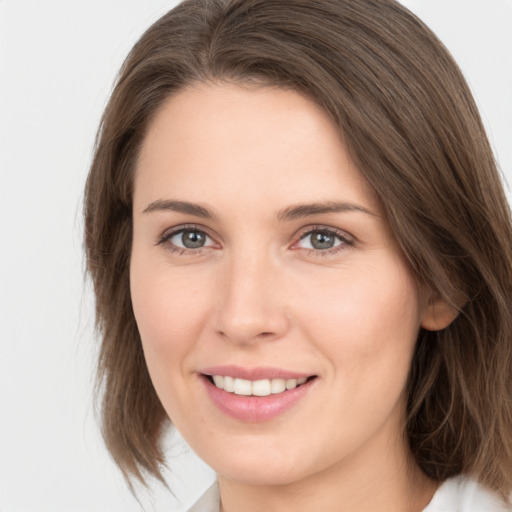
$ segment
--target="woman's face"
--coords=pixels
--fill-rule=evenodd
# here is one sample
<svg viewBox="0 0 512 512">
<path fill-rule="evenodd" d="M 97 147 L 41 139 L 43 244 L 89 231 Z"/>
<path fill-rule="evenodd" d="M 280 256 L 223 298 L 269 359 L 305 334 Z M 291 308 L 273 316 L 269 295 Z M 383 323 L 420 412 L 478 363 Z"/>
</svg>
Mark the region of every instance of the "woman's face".
<svg viewBox="0 0 512 512">
<path fill-rule="evenodd" d="M 248 483 L 289 483 L 333 468 L 360 467 L 368 472 L 368 464 L 386 457 L 401 444 L 404 421 L 404 393 L 415 342 L 425 312 L 415 283 L 394 240 L 377 200 L 351 161 L 330 118 L 312 102 L 289 90 L 222 85 L 191 86 L 170 98 L 154 118 L 142 148 L 136 171 L 133 214 L 134 230 L 131 264 L 131 290 L 134 310 L 152 382 L 167 413 L 194 450 L 223 477 Z"/>
</svg>

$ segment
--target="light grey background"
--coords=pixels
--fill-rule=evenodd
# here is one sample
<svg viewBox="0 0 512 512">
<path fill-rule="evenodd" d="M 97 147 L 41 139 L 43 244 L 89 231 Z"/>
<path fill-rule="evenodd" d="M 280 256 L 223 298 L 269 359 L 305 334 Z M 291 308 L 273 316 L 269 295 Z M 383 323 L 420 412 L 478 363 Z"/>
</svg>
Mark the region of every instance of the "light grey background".
<svg viewBox="0 0 512 512">
<path fill-rule="evenodd" d="M 179 440 L 169 449 L 175 474 L 168 475 L 172 487 L 183 506 L 163 489 L 155 487 L 152 498 L 141 495 L 142 506 L 129 495 L 119 474 L 105 452 L 95 421 L 92 399 L 92 373 L 97 344 L 93 332 L 93 304 L 91 294 L 83 279 L 81 196 L 97 125 L 120 63 L 134 42 L 150 23 L 174 5 L 176 1 L 152 0 L 46 0 L 0 0 L 0 512 L 76 512 L 183 511 L 213 478 L 212 472 L 196 459 Z M 440 36 L 459 62 L 472 87 L 504 174 L 510 179 L 512 170 L 512 0 L 403 0 Z"/>
</svg>

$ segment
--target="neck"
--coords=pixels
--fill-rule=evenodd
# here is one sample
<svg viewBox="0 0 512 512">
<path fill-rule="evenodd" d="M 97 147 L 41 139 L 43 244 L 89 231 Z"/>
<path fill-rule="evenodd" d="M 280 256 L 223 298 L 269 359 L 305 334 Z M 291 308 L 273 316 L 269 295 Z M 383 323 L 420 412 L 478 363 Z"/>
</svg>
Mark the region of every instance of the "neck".
<svg viewBox="0 0 512 512">
<path fill-rule="evenodd" d="M 412 459 L 405 440 L 392 440 L 384 433 L 368 443 L 356 453 L 332 466 L 312 475 L 305 476 L 287 484 L 275 485 L 235 481 L 218 475 L 222 504 L 221 512 L 259 512 L 263 510 L 270 512 L 298 512 L 316 510 L 327 512 L 401 512 L 420 512 L 428 505 L 438 485 L 424 474 Z"/>
</svg>

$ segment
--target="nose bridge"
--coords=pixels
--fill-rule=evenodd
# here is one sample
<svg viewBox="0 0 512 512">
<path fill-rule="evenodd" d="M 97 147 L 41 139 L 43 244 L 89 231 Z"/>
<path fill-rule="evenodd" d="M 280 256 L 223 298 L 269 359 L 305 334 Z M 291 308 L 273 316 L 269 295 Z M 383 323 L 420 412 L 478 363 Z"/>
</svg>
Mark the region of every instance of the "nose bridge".
<svg viewBox="0 0 512 512">
<path fill-rule="evenodd" d="M 261 248 L 246 248 L 242 250 L 232 252 L 227 259 L 222 277 L 222 282 L 219 300 L 218 324 L 217 329 L 220 333 L 234 342 L 241 343 L 250 343 L 263 338 L 275 338 L 282 335 L 287 326 L 286 309 L 279 299 L 280 293 L 276 286 L 279 269 L 277 263 L 271 256 L 268 250 Z"/>
</svg>

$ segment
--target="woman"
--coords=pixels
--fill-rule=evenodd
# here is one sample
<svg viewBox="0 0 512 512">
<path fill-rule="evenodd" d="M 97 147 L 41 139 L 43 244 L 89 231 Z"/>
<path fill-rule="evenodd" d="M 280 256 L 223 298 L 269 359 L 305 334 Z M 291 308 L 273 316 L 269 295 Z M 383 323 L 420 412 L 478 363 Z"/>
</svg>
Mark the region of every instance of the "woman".
<svg viewBox="0 0 512 512">
<path fill-rule="evenodd" d="M 104 115 L 86 190 L 86 249 L 97 300 L 97 322 L 103 338 L 98 374 L 104 387 L 102 424 L 108 449 L 127 478 L 160 475 L 165 459 L 160 443 L 170 419 L 197 453 L 217 472 L 218 482 L 192 510 L 452 511 L 509 511 L 512 486 L 511 323 L 512 275 L 510 215 L 489 145 L 469 89 L 447 50 L 419 20 L 393 0 L 187 0 L 164 16 L 145 33 L 128 56 Z"/>
</svg>

